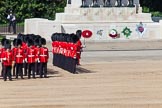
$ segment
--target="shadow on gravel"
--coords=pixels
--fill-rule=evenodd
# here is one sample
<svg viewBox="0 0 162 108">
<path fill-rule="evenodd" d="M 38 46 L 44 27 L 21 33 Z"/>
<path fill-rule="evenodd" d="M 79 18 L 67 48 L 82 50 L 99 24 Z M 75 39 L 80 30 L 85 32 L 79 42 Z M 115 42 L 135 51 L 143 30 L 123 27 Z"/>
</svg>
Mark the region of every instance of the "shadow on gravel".
<svg viewBox="0 0 162 108">
<path fill-rule="evenodd" d="M 47 69 L 48 75 L 48 77 L 61 77 L 61 74 L 57 71 L 52 70 L 54 69 Z"/>
<path fill-rule="evenodd" d="M 95 72 L 81 67 L 77 67 L 76 69 L 76 73 L 80 74 L 89 73 L 93 73 Z"/>
</svg>

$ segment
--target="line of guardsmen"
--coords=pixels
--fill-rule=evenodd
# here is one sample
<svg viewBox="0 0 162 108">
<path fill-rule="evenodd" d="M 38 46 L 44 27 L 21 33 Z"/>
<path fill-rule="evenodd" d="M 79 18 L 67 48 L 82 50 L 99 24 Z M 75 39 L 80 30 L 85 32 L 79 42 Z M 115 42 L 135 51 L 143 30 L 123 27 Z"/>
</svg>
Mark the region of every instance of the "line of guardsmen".
<svg viewBox="0 0 162 108">
<path fill-rule="evenodd" d="M 77 34 L 72 34 L 58 33 L 54 33 L 51 38 L 52 40 L 52 44 L 53 60 L 53 65 L 56 66 L 57 66 L 63 69 L 75 74 L 76 72 L 76 65 L 80 65 L 80 61 L 82 48 L 82 44 L 80 40 L 82 32 L 81 30 L 77 30 L 76 33 Z"/>
<path fill-rule="evenodd" d="M 15 77 L 17 80 L 20 75 L 21 79 L 24 79 L 23 75 L 24 76 L 28 76 L 28 79 L 30 79 L 32 74 L 32 76 L 35 80 L 36 76 L 36 75 L 40 75 L 40 78 L 47 78 L 47 65 L 49 56 L 48 52 L 48 48 L 44 45 L 46 45 L 46 40 L 40 36 L 31 34 L 32 35 L 27 35 L 19 34 L 16 39 L 13 40 L 13 46 L 11 49 L 11 43 L 9 39 L 3 38 L 1 41 L 0 55 L 0 59 L 2 63 L 2 67 L 1 76 L 3 77 L 4 81 L 6 81 L 8 77 L 11 82 L 12 80 L 12 75 L 15 76 Z"/>
</svg>

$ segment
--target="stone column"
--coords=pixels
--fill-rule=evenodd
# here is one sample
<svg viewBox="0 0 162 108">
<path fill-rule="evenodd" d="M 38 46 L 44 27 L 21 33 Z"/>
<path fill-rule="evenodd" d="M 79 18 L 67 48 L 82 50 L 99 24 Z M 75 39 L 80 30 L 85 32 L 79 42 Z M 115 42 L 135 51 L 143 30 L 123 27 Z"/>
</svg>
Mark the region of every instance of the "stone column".
<svg viewBox="0 0 162 108">
<path fill-rule="evenodd" d="M 122 0 L 122 6 L 124 6 L 124 7 L 128 5 L 128 0 Z"/>
<path fill-rule="evenodd" d="M 70 6 L 71 4 L 71 0 L 67 0 L 67 2 L 66 6 Z"/>
<path fill-rule="evenodd" d="M 71 0 L 68 0 L 68 4 L 71 4 Z"/>
<path fill-rule="evenodd" d="M 82 0 L 71 0 L 71 6 L 74 7 L 80 7 L 82 4 Z"/>
<path fill-rule="evenodd" d="M 139 5 L 139 3 L 140 5 L 139 0 L 134 0 L 134 4 Z"/>
<path fill-rule="evenodd" d="M 115 0 L 110 0 L 110 2 L 111 6 L 115 6 L 115 5 L 117 1 Z"/>
<path fill-rule="evenodd" d="M 134 4 L 136 7 L 136 13 L 141 13 L 142 12 L 142 8 L 140 6 L 139 0 L 134 0 Z"/>
</svg>

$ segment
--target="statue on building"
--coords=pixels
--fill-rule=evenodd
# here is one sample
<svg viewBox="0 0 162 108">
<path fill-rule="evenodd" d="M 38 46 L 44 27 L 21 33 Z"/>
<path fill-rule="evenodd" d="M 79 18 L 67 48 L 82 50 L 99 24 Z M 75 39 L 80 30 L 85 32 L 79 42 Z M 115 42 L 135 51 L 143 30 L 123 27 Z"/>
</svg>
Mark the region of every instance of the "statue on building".
<svg viewBox="0 0 162 108">
<path fill-rule="evenodd" d="M 71 4 L 71 0 L 68 0 L 68 4 Z"/>
<path fill-rule="evenodd" d="M 98 7 L 99 5 L 98 4 L 98 0 L 93 0 L 93 7 Z"/>
<path fill-rule="evenodd" d="M 104 6 L 107 7 L 111 6 L 110 0 L 103 0 Z"/>
<path fill-rule="evenodd" d="M 117 0 L 117 6 L 120 7 L 122 6 L 122 0 Z"/>
<path fill-rule="evenodd" d="M 129 5 L 127 5 L 131 7 L 134 6 L 134 1 L 132 0 L 127 0 L 129 1 Z"/>
<path fill-rule="evenodd" d="M 80 7 L 85 7 L 86 5 L 86 0 L 82 0 L 82 6 Z"/>
</svg>

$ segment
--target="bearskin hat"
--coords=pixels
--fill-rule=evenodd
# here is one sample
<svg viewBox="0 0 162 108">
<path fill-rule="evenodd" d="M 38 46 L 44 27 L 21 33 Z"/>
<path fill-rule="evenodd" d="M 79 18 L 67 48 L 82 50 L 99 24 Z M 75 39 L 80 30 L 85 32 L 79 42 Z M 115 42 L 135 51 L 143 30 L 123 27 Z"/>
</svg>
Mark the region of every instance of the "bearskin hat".
<svg viewBox="0 0 162 108">
<path fill-rule="evenodd" d="M 35 39 L 35 35 L 34 34 L 30 34 L 28 35 L 29 39 L 34 40 Z"/>
<path fill-rule="evenodd" d="M 16 46 L 16 41 L 17 41 L 16 37 L 13 41 L 13 46 Z"/>
<path fill-rule="evenodd" d="M 65 35 L 66 34 L 62 33 L 62 37 L 61 41 L 64 42 L 66 39 Z"/>
<path fill-rule="evenodd" d="M 29 36 L 25 36 L 24 38 L 24 42 L 27 43 L 29 39 Z"/>
<path fill-rule="evenodd" d="M 76 36 L 80 39 L 82 34 L 82 31 L 81 30 L 77 30 L 76 32 Z"/>
<path fill-rule="evenodd" d="M 57 41 L 56 40 L 57 33 L 53 33 L 51 37 L 52 42 L 53 41 Z"/>
<path fill-rule="evenodd" d="M 45 38 L 41 38 L 40 41 L 40 45 L 46 45 L 46 39 Z"/>
<path fill-rule="evenodd" d="M 27 41 L 28 46 L 30 46 L 34 45 L 34 41 L 32 39 L 28 39 L 28 43 Z"/>
<path fill-rule="evenodd" d="M 10 44 L 10 42 L 7 38 L 4 42 L 4 46 Z"/>
<path fill-rule="evenodd" d="M 22 35 L 24 35 L 20 33 L 17 35 L 17 39 L 22 39 Z"/>
<path fill-rule="evenodd" d="M 68 33 L 67 36 L 67 42 L 71 42 L 72 39 L 71 38 Z"/>
<path fill-rule="evenodd" d="M 5 47 L 5 49 L 11 49 L 11 44 L 6 44 Z"/>
<path fill-rule="evenodd" d="M 70 38 L 71 37 L 72 38 L 72 42 L 75 43 L 80 39 L 74 34 L 71 34 Z"/>
<path fill-rule="evenodd" d="M 59 35 L 61 34 L 58 33 L 55 35 L 56 41 L 61 41 L 59 39 Z"/>
<path fill-rule="evenodd" d="M 15 43 L 16 43 L 16 46 L 20 46 L 19 45 L 21 46 L 22 44 L 22 40 L 21 39 L 17 39 Z"/>
<path fill-rule="evenodd" d="M 1 45 L 4 46 L 5 42 L 7 39 L 5 38 L 4 37 L 1 41 Z"/>
<path fill-rule="evenodd" d="M 34 41 L 35 40 L 39 38 L 41 38 L 41 36 L 39 35 L 35 35 Z"/>
<path fill-rule="evenodd" d="M 40 41 L 39 43 L 40 38 L 36 38 L 34 41 L 34 45 L 36 46 L 40 46 Z"/>
<path fill-rule="evenodd" d="M 7 38 L 4 43 L 5 50 L 6 49 L 11 49 L 11 44 L 9 40 Z"/>
</svg>

